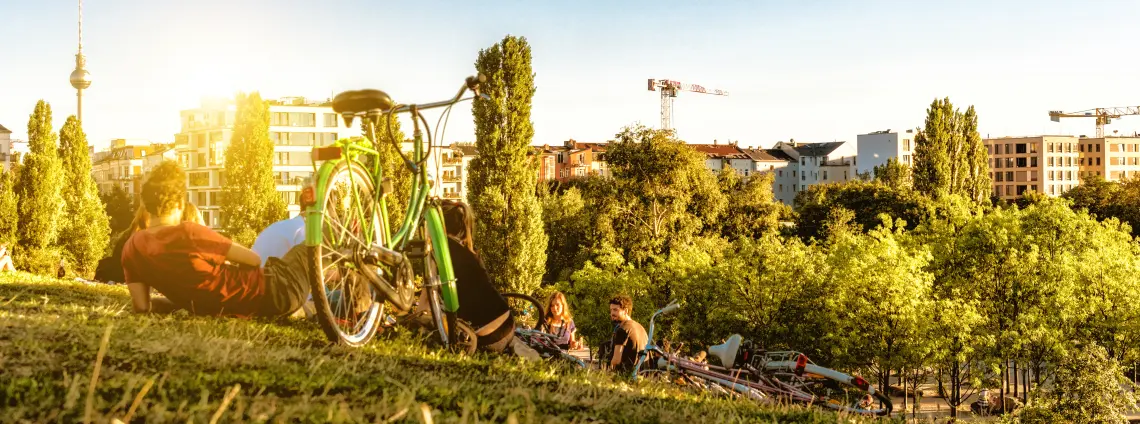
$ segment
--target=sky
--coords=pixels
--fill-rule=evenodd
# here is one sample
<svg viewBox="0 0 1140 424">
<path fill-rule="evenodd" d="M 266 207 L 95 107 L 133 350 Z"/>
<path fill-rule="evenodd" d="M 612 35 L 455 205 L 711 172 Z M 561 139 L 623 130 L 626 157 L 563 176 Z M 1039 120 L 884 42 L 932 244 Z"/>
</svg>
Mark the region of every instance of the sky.
<svg viewBox="0 0 1140 424">
<path fill-rule="evenodd" d="M 682 92 L 674 104 L 674 125 L 680 138 L 692 143 L 737 140 L 741 146 L 769 147 L 777 141 L 854 141 L 858 133 L 920 127 L 931 100 L 948 96 L 957 107 L 976 106 L 982 136 L 1096 133 L 1092 118 L 1049 122 L 1048 110 L 1076 111 L 1099 107 L 1140 105 L 1140 57 L 1134 29 L 1140 18 L 1140 2 L 1129 0 L 1074 1 L 964 0 L 936 2 L 895 0 L 831 1 L 561 1 L 199 0 L 193 1 L 87 0 L 84 5 L 84 51 L 94 84 L 84 94 L 84 129 L 98 150 L 117 137 L 171 142 L 179 129 L 179 110 L 196 107 L 203 96 L 231 96 L 238 91 L 260 91 L 264 97 L 304 96 L 321 100 L 343 90 L 378 87 L 402 103 L 423 103 L 451 97 L 473 69 L 478 52 L 510 34 L 526 37 L 532 47 L 537 89 L 533 102 L 534 144 L 559 144 L 566 140 L 606 141 L 628 124 L 659 126 L 660 94 L 647 90 L 647 79 L 670 79 L 729 91 L 728 97 Z M 56 130 L 76 109 L 75 91 L 68 82 L 77 46 L 77 2 L 58 0 L 0 0 L 0 124 L 13 131 L 13 138 L 25 139 L 27 120 L 38 98 L 51 102 Z M 444 142 L 474 140 L 469 104 L 454 108 Z M 1140 130 L 1140 116 L 1121 118 L 1106 128 L 1125 134 Z"/>
</svg>

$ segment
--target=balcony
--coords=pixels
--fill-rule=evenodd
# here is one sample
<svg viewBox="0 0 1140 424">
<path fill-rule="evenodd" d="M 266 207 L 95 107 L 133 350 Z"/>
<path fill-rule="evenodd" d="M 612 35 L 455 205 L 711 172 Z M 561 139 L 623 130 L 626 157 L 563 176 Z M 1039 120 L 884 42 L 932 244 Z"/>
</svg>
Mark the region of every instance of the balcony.
<svg viewBox="0 0 1140 424">
<path fill-rule="evenodd" d="M 444 156 L 441 162 L 445 165 L 452 165 L 457 164 L 462 162 L 462 157 L 458 157 Z"/>
<path fill-rule="evenodd" d="M 445 199 L 458 200 L 460 199 L 459 193 L 455 192 L 444 192 L 442 197 Z"/>
<path fill-rule="evenodd" d="M 275 178 L 275 185 L 296 185 L 298 186 L 304 184 L 304 178 L 300 177 L 293 177 L 289 178 Z"/>
<path fill-rule="evenodd" d="M 461 181 L 461 177 L 456 175 L 445 174 L 441 179 L 443 182 L 452 183 L 459 182 Z"/>
</svg>

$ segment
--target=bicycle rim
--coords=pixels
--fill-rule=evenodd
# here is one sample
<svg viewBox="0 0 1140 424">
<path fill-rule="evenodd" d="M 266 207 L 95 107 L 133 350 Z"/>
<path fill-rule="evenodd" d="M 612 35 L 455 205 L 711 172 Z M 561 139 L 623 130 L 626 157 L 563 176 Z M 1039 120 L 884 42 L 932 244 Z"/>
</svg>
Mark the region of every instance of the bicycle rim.
<svg viewBox="0 0 1140 424">
<path fill-rule="evenodd" d="M 428 291 L 428 301 L 433 323 L 440 342 L 445 346 L 449 345 L 447 321 L 444 315 L 440 280 L 438 274 L 437 264 L 434 258 L 430 238 L 425 237 L 425 246 L 429 247 L 425 249 L 424 268 L 424 290 Z"/>
<path fill-rule="evenodd" d="M 540 324 L 544 321 L 545 317 L 543 306 L 540 301 L 531 296 L 519 293 L 503 293 L 502 296 L 507 302 L 514 320 L 516 328 L 529 329 L 537 330 Z"/>
<path fill-rule="evenodd" d="M 383 313 L 383 303 L 376 300 L 378 296 L 361 272 L 365 272 L 357 263 L 356 256 L 369 250 L 371 241 L 379 239 L 375 231 L 384 231 L 378 223 L 377 206 L 373 201 L 374 188 L 370 177 L 360 165 L 352 161 L 345 161 L 336 165 L 330 174 L 323 195 L 318 199 L 324 199 L 321 220 L 322 241 L 320 245 L 312 247 L 313 269 L 310 285 L 318 320 L 330 341 L 351 346 L 358 346 L 368 342 L 378 329 Z"/>
</svg>

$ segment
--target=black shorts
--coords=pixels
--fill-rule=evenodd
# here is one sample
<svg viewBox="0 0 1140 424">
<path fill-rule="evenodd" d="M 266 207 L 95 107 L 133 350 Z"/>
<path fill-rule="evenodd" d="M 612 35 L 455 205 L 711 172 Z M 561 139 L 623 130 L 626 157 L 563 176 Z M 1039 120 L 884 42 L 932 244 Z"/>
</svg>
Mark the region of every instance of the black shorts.
<svg viewBox="0 0 1140 424">
<path fill-rule="evenodd" d="M 259 316 L 278 317 L 291 315 L 303 306 L 310 294 L 309 280 L 312 268 L 312 255 L 308 246 L 301 244 L 292 248 L 281 258 L 271 257 L 267 259 L 264 270 L 265 278 L 265 296 Z"/>
</svg>

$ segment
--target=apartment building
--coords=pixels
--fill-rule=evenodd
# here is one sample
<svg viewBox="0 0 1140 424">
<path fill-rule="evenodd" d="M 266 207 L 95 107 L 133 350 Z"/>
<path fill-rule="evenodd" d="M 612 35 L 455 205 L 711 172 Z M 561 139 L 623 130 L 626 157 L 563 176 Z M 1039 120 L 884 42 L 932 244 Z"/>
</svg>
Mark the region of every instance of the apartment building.
<svg viewBox="0 0 1140 424">
<path fill-rule="evenodd" d="M 269 136 L 274 145 L 273 171 L 277 188 L 288 208 L 290 217 L 299 214 L 297 202 L 303 180 L 312 174 L 311 148 L 329 144 L 340 138 L 359 136 L 359 128 L 345 126 L 342 120 L 332 110 L 330 101 L 309 101 L 302 97 L 287 97 L 269 101 Z M 185 157 L 189 198 L 201 211 L 206 224 L 217 229 L 224 223 L 219 206 L 221 191 L 224 184 L 224 155 L 233 134 L 236 106 L 232 99 L 203 99 L 199 107 L 181 111 L 181 132 L 176 135 L 176 156 Z"/>
<path fill-rule="evenodd" d="M 1058 196 L 1070 190 L 1079 184 L 1081 156 L 1078 137 L 1059 134 L 1033 137 L 1007 137 L 982 140 L 988 149 L 994 196 L 1006 200 L 1016 199 L 1029 189 L 1052 196 Z"/>
<path fill-rule="evenodd" d="M 1140 137 L 1106 137 L 1102 138 L 1081 138 L 1079 142 L 1080 162 L 1080 176 L 1082 180 L 1086 177 L 1095 175 L 1109 181 L 1117 181 L 1140 176 Z"/>
<path fill-rule="evenodd" d="M 433 147 L 433 151 L 429 158 L 429 169 L 433 169 L 438 180 L 432 190 L 432 195 L 446 199 L 467 201 L 467 183 L 470 164 L 477 154 L 473 143 L 453 143 L 447 146 L 439 146 Z"/>
<path fill-rule="evenodd" d="M 564 143 L 565 150 L 558 152 L 556 168 L 557 178 L 560 182 L 575 178 L 596 175 L 606 177 L 611 175 L 605 157 L 606 143 L 588 143 L 580 142 L 570 139 Z"/>
<path fill-rule="evenodd" d="M 755 171 L 755 166 L 752 157 L 734 143 L 724 144 L 720 144 L 714 141 L 714 144 L 691 144 L 688 145 L 698 152 L 704 154 L 706 157 L 705 163 L 707 168 L 714 172 L 719 172 L 723 169 L 734 169 L 739 175 L 748 176 Z"/>
<path fill-rule="evenodd" d="M 0 162 L 2 162 L 3 170 L 7 171 L 11 170 L 11 163 L 15 162 L 12 157 L 12 143 L 11 134 L 12 132 L 2 125 L 0 125 Z"/>
<path fill-rule="evenodd" d="M 138 139 L 113 139 L 107 151 L 96 152 L 92 159 L 92 175 L 100 193 L 108 193 L 117 186 L 126 192 L 132 198 L 140 193 L 144 168 L 144 162 L 148 155 L 159 149 L 161 145 L 155 145 L 148 140 Z"/>
<path fill-rule="evenodd" d="M 792 205 L 796 193 L 795 189 L 798 185 L 798 161 L 783 150 L 774 149 L 742 149 L 753 161 L 753 173 L 770 173 L 774 174 L 772 190 L 776 200 L 788 205 Z"/>
<path fill-rule="evenodd" d="M 856 174 L 873 174 L 874 168 L 885 164 L 892 158 L 905 165 L 913 165 L 915 129 L 909 129 L 902 132 L 887 130 L 858 135 L 856 144 L 857 148 L 856 156 L 860 159 Z"/>
</svg>

